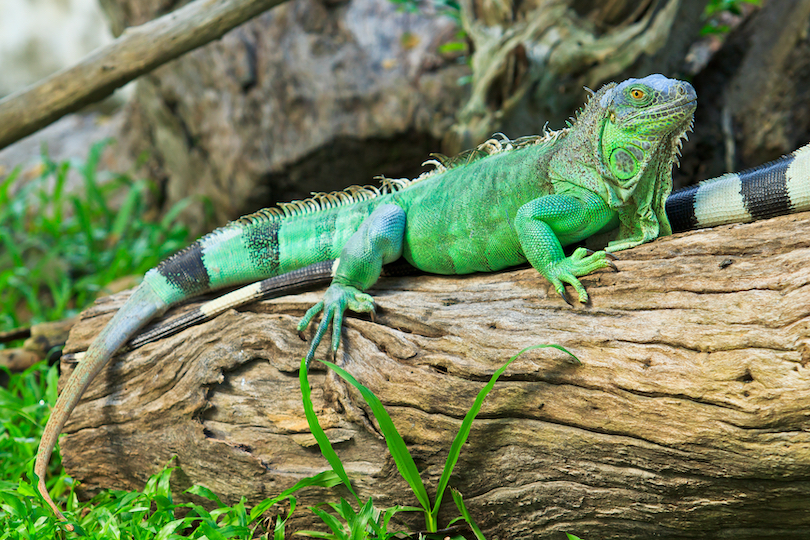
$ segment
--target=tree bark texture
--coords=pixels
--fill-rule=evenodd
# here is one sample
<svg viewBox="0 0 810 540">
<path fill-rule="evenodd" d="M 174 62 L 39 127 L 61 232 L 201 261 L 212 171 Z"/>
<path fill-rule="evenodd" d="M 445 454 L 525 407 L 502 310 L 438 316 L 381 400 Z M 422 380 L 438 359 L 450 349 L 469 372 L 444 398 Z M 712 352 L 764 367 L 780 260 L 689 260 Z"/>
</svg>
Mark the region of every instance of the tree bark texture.
<svg viewBox="0 0 810 540">
<path fill-rule="evenodd" d="M 523 347 L 539 343 L 561 344 L 582 360 L 578 366 L 553 349 L 531 351 L 513 363 L 487 399 L 451 480 L 488 538 L 562 538 L 562 531 L 593 539 L 803 539 L 810 535 L 810 260 L 810 213 L 683 234 L 619 253 L 620 273 L 601 271 L 582 279 L 592 297 L 592 305 L 568 307 L 533 268 L 459 277 L 421 276 L 381 280 L 371 291 L 380 306 L 376 322 L 352 316 L 347 319 L 338 361 L 382 400 L 412 452 L 430 491 L 435 487 L 452 440 L 475 395 L 498 367 Z M 297 376 L 298 363 L 307 346 L 296 334 L 295 323 L 323 292 L 316 291 L 254 304 L 115 359 L 97 378 L 72 416 L 61 442 L 64 465 L 86 493 L 102 488 L 138 488 L 176 454 L 175 489 L 201 482 L 232 503 L 244 495 L 253 504 L 292 485 L 298 479 L 327 468 L 304 422 Z M 357 394 L 316 365 L 311 375 L 316 411 L 362 497 L 372 496 L 378 505 L 415 504 Z M 66 351 L 83 350 L 126 296 L 121 294 L 98 301 L 73 329 Z M 291 530 L 313 527 L 312 515 L 300 509 L 291 523 Z M 338 495 L 312 491 L 299 498 L 299 508 Z M 448 497 L 442 520 L 455 516 Z"/>
<path fill-rule="evenodd" d="M 96 50 L 76 65 L 61 71 L 0 101 L 0 149 L 46 126 L 65 115 L 104 98 L 123 85 L 160 65 L 193 49 L 220 37 L 233 28 L 285 0 L 196 0 L 169 14 L 128 30 L 112 43 Z"/>
</svg>

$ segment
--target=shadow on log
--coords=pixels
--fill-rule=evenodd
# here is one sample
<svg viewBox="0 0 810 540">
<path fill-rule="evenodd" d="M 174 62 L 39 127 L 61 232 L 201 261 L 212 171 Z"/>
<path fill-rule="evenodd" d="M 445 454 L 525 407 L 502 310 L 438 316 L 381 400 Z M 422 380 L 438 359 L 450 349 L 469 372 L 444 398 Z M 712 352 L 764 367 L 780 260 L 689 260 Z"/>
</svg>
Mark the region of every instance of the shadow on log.
<svg viewBox="0 0 810 540">
<path fill-rule="evenodd" d="M 430 489 L 436 486 L 450 443 L 476 394 L 497 367 L 522 348 L 537 343 L 559 343 L 582 359 L 582 366 L 571 365 L 561 352 L 547 349 L 528 352 L 511 366 L 485 403 L 450 483 L 462 491 L 470 511 L 489 538 L 563 538 L 562 530 L 589 539 L 691 538 L 789 539 L 810 538 L 810 347 L 810 213 L 683 234 L 619 253 L 621 273 L 601 272 L 582 279 L 592 297 L 592 305 L 568 308 L 534 269 L 461 277 L 424 276 L 383 280 L 371 290 L 380 308 L 377 322 L 349 317 L 338 361 L 380 397 L 409 445 Z M 326 467 L 304 421 L 297 377 L 298 362 L 307 347 L 296 334 L 295 323 L 320 296 L 318 291 L 254 304 L 113 360 L 90 388 L 72 416 L 61 445 L 65 467 L 88 494 L 100 488 L 142 488 L 144 480 L 177 454 L 174 487 L 179 490 L 200 482 L 233 503 L 244 495 L 253 504 Z M 371 495 L 377 505 L 417 504 L 396 470 L 358 396 L 316 366 L 312 378 L 316 411 L 363 498 Z M 83 350 L 126 296 L 121 294 L 99 301 L 73 330 L 66 351 Z M 299 508 L 338 496 L 312 490 L 299 497 Z M 312 514 L 299 509 L 288 530 L 313 527 Z M 448 505 L 439 524 L 456 514 Z"/>
</svg>

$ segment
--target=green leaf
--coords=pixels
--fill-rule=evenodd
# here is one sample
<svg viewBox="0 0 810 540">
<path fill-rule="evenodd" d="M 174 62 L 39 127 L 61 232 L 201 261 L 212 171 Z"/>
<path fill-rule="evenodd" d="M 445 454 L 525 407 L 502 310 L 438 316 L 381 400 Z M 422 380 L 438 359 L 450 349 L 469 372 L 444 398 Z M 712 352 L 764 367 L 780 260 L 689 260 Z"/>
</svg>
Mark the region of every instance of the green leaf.
<svg viewBox="0 0 810 540">
<path fill-rule="evenodd" d="M 315 538 L 321 538 L 331 540 L 338 540 L 342 538 L 334 534 L 329 534 L 317 531 L 309 530 L 300 530 L 302 531 L 297 531 L 293 534 Z"/>
<path fill-rule="evenodd" d="M 487 395 L 490 393 L 498 379 L 513 361 L 526 352 L 536 349 L 545 348 L 555 348 L 569 355 L 579 363 L 578 358 L 561 346 L 553 344 L 540 344 L 526 347 L 508 360 L 505 364 L 495 371 L 490 380 L 479 392 L 472 406 L 465 416 L 457 434 L 452 443 L 445 466 L 437 486 L 436 502 L 431 512 L 434 518 L 438 515 L 439 508 L 445 490 L 448 484 L 453 470 L 457 462 L 463 445 L 466 441 L 471 430 L 473 421 L 479 412 Z"/>
<path fill-rule="evenodd" d="M 11 187 L 18 177 L 22 169 L 22 166 L 16 166 L 0 183 L 0 209 L 6 206 L 10 199 L 9 193 Z"/>
<path fill-rule="evenodd" d="M 345 380 L 354 386 L 361 394 L 373 413 L 385 438 L 389 450 L 401 475 L 408 483 L 420 504 L 426 512 L 430 512 L 430 500 L 415 464 L 401 436 L 398 432 L 390 417 L 380 401 L 369 389 L 360 383 L 350 374 L 338 366 L 328 361 L 320 360 Z"/>
<path fill-rule="evenodd" d="M 462 516 L 472 530 L 477 540 L 486 540 L 482 532 L 475 522 L 471 517 L 464 504 L 462 495 L 455 489 L 451 489 L 451 495 Z"/>
<path fill-rule="evenodd" d="M 349 503 L 345 499 L 341 498 L 339 503 L 330 503 L 330 505 L 338 514 L 342 518 L 349 523 L 356 518 L 356 514 L 354 510 Z"/>
<path fill-rule="evenodd" d="M 26 506 L 23 501 L 12 493 L 0 492 L 0 501 L 1 501 L 10 508 L 9 509 L 18 517 L 22 517 L 26 515 L 27 511 Z"/>
<path fill-rule="evenodd" d="M 355 492 L 346 473 L 342 463 L 334 450 L 325 433 L 320 426 L 311 399 L 311 390 L 309 384 L 306 363 L 306 358 L 302 358 L 299 370 L 299 377 L 305 414 L 309 427 L 319 446 L 322 453 L 334 471 L 354 497 L 360 504 L 360 500 Z"/>
<path fill-rule="evenodd" d="M 321 509 L 316 507 L 308 507 L 314 513 L 333 531 L 335 538 L 346 539 L 348 538 L 345 531 L 345 527 L 343 525 L 336 517 Z"/>
<path fill-rule="evenodd" d="M 313 486 L 330 488 L 341 483 L 341 480 L 333 470 L 327 470 L 310 477 L 305 478 L 299 481 L 293 486 L 284 491 L 279 495 L 275 497 L 266 499 L 252 509 L 249 516 L 249 521 L 251 523 L 261 516 L 264 512 L 274 505 L 283 500 L 289 498 L 292 500 L 291 494 L 305 487 Z"/>
<path fill-rule="evenodd" d="M 290 509 L 286 517 L 282 519 L 282 517 L 278 515 L 274 529 L 274 540 L 285 540 L 285 528 L 287 520 L 290 518 L 294 511 L 296 506 L 296 499 L 291 496 L 289 497 L 290 503 Z"/>
<path fill-rule="evenodd" d="M 467 51 L 467 45 L 465 42 L 457 41 L 453 41 L 442 44 L 437 50 L 441 53 L 462 53 Z"/>
<path fill-rule="evenodd" d="M 175 519 L 163 525 L 160 529 L 158 533 L 154 538 L 157 540 L 167 540 L 172 539 L 176 536 L 174 534 L 181 526 L 185 525 L 185 519 Z"/>
<path fill-rule="evenodd" d="M 179 217 L 180 213 L 188 207 L 192 200 L 190 197 L 186 197 L 173 205 L 164 215 L 160 222 L 160 228 L 164 230 L 169 229 L 172 223 Z"/>
<path fill-rule="evenodd" d="M 219 497 L 208 488 L 200 485 L 195 485 L 185 491 L 185 493 L 190 493 L 204 498 L 216 503 L 219 509 L 227 507 L 221 501 Z"/>
<path fill-rule="evenodd" d="M 422 510 L 421 508 L 406 506 L 395 505 L 395 506 L 388 508 L 384 513 L 382 523 L 382 529 L 387 530 L 390 519 L 397 513 L 403 511 L 414 511 L 421 512 Z"/>
<path fill-rule="evenodd" d="M 367 529 L 368 524 L 374 513 L 374 509 L 372 499 L 369 499 L 366 503 L 360 510 L 351 524 L 351 540 L 360 540 L 368 537 L 369 535 Z"/>
<path fill-rule="evenodd" d="M 128 192 L 113 222 L 110 232 L 110 236 L 116 241 L 122 237 L 133 220 L 136 210 L 139 205 L 144 187 L 144 183 L 137 183 Z"/>
</svg>

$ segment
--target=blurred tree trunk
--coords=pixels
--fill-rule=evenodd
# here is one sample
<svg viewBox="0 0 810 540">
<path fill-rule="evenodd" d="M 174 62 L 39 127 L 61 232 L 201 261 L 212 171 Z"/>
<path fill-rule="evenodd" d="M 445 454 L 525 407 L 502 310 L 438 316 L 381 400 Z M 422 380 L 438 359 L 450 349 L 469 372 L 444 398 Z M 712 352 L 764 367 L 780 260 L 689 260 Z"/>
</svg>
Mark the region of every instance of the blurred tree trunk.
<svg viewBox="0 0 810 540">
<path fill-rule="evenodd" d="M 559 129 L 584 100 L 583 86 L 596 89 L 606 82 L 625 79 L 635 73 L 646 75 L 650 71 L 663 72 L 672 77 L 679 76 L 681 60 L 699 31 L 703 2 L 686 0 L 663 0 L 636 2 L 621 0 L 602 2 L 571 0 L 567 1 L 506 3 L 462 0 L 462 22 L 473 46 L 471 96 L 457 116 L 457 122 L 444 138 L 446 150 L 455 153 L 486 139 L 493 131 L 504 130 L 511 136 L 540 132 L 545 122 L 549 122 L 552 129 Z"/>
<path fill-rule="evenodd" d="M 712 177 L 734 170 L 757 166 L 791 151 L 810 141 L 810 42 L 808 31 L 810 23 L 810 0 L 799 0 L 792 2 L 769 1 L 736 29 L 703 69 L 695 75 L 694 83 L 698 91 L 699 105 L 696 117 L 694 144 L 688 147 L 683 159 L 682 178 L 693 181 Z"/>
</svg>

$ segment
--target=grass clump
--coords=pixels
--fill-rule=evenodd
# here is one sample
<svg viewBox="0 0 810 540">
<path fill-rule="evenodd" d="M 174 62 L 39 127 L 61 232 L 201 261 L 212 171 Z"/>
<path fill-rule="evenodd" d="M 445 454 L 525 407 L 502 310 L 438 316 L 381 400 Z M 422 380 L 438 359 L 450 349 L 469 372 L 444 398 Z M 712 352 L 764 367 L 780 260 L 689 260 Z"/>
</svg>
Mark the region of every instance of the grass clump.
<svg viewBox="0 0 810 540">
<path fill-rule="evenodd" d="M 465 416 L 449 450 L 443 471 L 432 503 L 413 459 L 405 443 L 379 399 L 367 388 L 341 367 L 326 361 L 320 361 L 358 390 L 368 405 L 384 436 L 389 451 L 401 476 L 408 484 L 421 507 L 396 507 L 383 511 L 376 509 L 370 499 L 363 503 L 354 490 L 340 460 L 319 423 L 312 402 L 306 362 L 303 358 L 298 372 L 306 418 L 311 431 L 327 461 L 362 509 L 356 513 L 349 502 L 341 499 L 340 504 L 329 504 L 341 519 L 319 508 L 311 508 L 332 531 L 331 535 L 313 531 L 303 531 L 299 533 L 330 540 L 346 540 L 365 539 L 386 540 L 400 533 L 388 532 L 388 522 L 394 513 L 405 510 L 422 512 L 425 520 L 425 532 L 418 536 L 439 539 L 464 539 L 460 534 L 452 534 L 454 524 L 462 521 L 466 523 L 476 540 L 484 540 L 484 536 L 464 505 L 461 493 L 451 489 L 451 495 L 461 516 L 450 522 L 447 529 L 439 531 L 438 516 L 440 505 L 463 446 L 470 434 L 473 421 L 481 409 L 485 399 L 510 364 L 525 352 L 540 348 L 555 348 L 569 355 L 579 364 L 579 359 L 561 346 L 540 344 L 525 348 L 496 370 L 487 384 L 482 388 Z"/>
<path fill-rule="evenodd" d="M 113 174 L 102 183 L 97 170 L 102 151 L 108 143 L 104 140 L 91 148 L 85 161 L 54 162 L 43 152 L 40 175 L 18 189 L 20 167 L 0 181 L 0 331 L 20 326 L 65 318 L 74 315 L 93 300 L 106 285 L 123 276 L 140 275 L 170 254 L 185 246 L 190 240 L 188 229 L 177 220 L 186 202 L 176 205 L 160 219 L 150 219 L 146 213 L 149 193 L 157 188 L 148 180 L 134 180 L 125 174 Z M 80 191 L 73 193 L 66 190 L 70 170 L 78 172 L 83 185 Z M 114 208 L 109 201 L 122 194 L 120 207 Z"/>
</svg>

